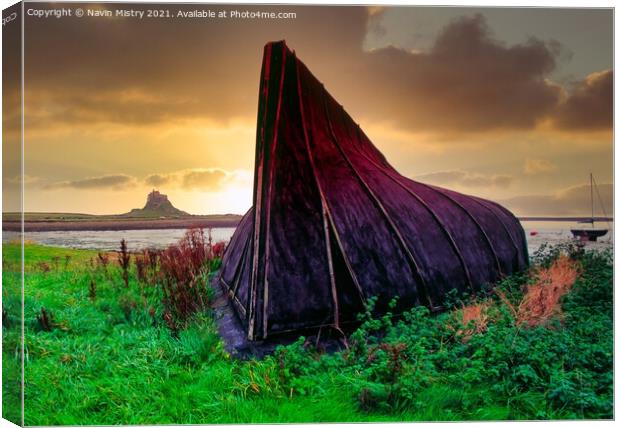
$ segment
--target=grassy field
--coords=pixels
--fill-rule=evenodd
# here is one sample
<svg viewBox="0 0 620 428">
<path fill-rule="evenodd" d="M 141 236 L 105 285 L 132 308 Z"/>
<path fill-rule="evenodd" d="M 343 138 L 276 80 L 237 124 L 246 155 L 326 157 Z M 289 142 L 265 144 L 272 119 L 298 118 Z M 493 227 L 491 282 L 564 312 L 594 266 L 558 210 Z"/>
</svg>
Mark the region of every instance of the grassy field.
<svg viewBox="0 0 620 428">
<path fill-rule="evenodd" d="M 126 276 L 115 254 L 98 256 L 96 252 L 26 245 L 25 329 L 26 349 L 25 382 L 26 425 L 234 423 L 265 422 L 486 420 L 582 418 L 612 418 L 613 394 L 612 266 L 610 253 L 579 253 L 568 247 L 572 259 L 558 258 L 558 247 L 536 254 L 533 271 L 506 279 L 498 287 L 499 292 L 473 298 L 447 296 L 453 310 L 433 317 L 423 308 L 416 308 L 399 318 L 372 316 L 372 307 L 360 317 L 361 326 L 348 340 L 348 348 L 330 355 L 303 338 L 261 360 L 235 360 L 224 351 L 208 302 L 187 313 L 179 309 L 196 300 L 159 272 L 177 258 L 160 258 L 158 264 L 136 261 L 135 255 L 125 261 Z M 3 245 L 3 317 L 9 325 L 3 328 L 3 370 L 9 374 L 18 370 L 19 308 L 18 287 L 19 246 L 12 244 Z M 3 378 L 3 418 L 19 420 L 19 385 L 6 374 Z M 209 258 L 191 278 L 194 289 L 206 303 L 213 296 L 206 285 L 219 263 Z M 535 292 L 552 304 L 537 312 Z"/>
</svg>

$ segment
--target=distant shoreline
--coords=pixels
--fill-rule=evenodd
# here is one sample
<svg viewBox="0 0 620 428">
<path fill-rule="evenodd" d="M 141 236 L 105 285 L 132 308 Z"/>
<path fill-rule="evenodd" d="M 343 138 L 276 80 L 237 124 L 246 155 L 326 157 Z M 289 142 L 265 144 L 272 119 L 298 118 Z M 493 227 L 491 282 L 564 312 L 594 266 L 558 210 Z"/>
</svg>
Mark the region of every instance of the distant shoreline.
<svg viewBox="0 0 620 428">
<path fill-rule="evenodd" d="M 24 232 L 30 232 L 65 231 L 108 231 L 131 230 L 168 229 L 210 228 L 233 227 L 237 226 L 242 216 L 231 216 L 227 218 L 187 218 L 165 219 L 125 219 L 103 220 L 62 220 L 28 221 L 24 221 Z M 2 230 L 18 232 L 21 230 L 21 222 L 12 220 L 2 222 Z"/>
<path fill-rule="evenodd" d="M 539 217 L 533 216 L 531 217 L 517 217 L 519 221 L 556 221 L 563 222 L 561 221 L 570 222 L 580 222 L 594 220 L 594 222 L 613 222 L 613 217 L 593 217 L 595 218 L 587 217 Z"/>
<path fill-rule="evenodd" d="M 214 215 L 212 216 L 196 216 L 177 218 L 151 219 L 137 218 L 124 218 L 105 216 L 99 218 L 92 216 L 68 219 L 46 218 L 26 219 L 24 226 L 25 232 L 70 231 L 108 231 L 131 230 L 174 229 L 236 227 L 241 219 L 241 215 Z M 587 217 L 518 217 L 519 221 L 539 221 L 576 222 L 591 220 Z M 15 214 L 11 213 L 10 218 L 2 222 L 2 230 L 17 232 L 21 231 L 21 222 L 15 218 Z M 595 217 L 594 222 L 613 222 L 613 218 L 607 217 Z"/>
</svg>

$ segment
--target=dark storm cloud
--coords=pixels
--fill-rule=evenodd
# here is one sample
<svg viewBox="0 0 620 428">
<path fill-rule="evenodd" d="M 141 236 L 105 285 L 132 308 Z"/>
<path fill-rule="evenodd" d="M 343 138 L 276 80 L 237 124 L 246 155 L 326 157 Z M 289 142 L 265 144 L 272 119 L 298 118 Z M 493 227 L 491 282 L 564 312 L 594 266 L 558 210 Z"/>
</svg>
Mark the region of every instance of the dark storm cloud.
<svg viewBox="0 0 620 428">
<path fill-rule="evenodd" d="M 64 181 L 52 183 L 44 186 L 47 189 L 60 189 L 64 188 L 83 189 L 102 189 L 123 190 L 129 187 L 135 186 L 136 182 L 135 178 L 124 174 L 113 174 L 111 175 L 106 175 L 81 179 Z"/>
<path fill-rule="evenodd" d="M 442 185 L 459 185 L 467 187 L 494 187 L 505 188 L 510 186 L 514 179 L 512 176 L 503 174 L 494 174 L 490 175 L 486 174 L 457 170 L 451 170 L 449 171 L 440 171 L 422 175 L 415 177 L 415 180 L 431 184 Z"/>
<path fill-rule="evenodd" d="M 430 52 L 414 53 L 391 47 L 374 51 L 367 55 L 368 69 L 371 73 L 372 81 L 379 82 L 373 95 L 377 112 L 381 112 L 397 121 L 399 126 L 414 129 L 434 129 L 449 128 L 454 130 L 473 131 L 507 128 L 532 128 L 540 118 L 551 112 L 558 102 L 561 88 L 547 83 L 545 78 L 555 67 L 555 60 L 558 50 L 556 44 L 549 44 L 532 38 L 526 43 L 507 47 L 493 38 L 482 16 L 463 17 L 452 22 L 442 31 Z"/>
<path fill-rule="evenodd" d="M 363 44 L 367 31 L 380 31 L 381 9 L 354 7 L 252 6 L 251 10 L 295 11 L 297 20 L 143 20 L 92 18 L 74 19 L 27 19 L 26 47 L 27 117 L 31 128 L 94 123 L 115 123 L 129 125 L 151 125 L 187 119 L 226 121 L 236 117 L 254 118 L 263 45 L 268 41 L 285 39 L 315 74 L 354 117 L 392 122 L 401 129 L 436 132 L 474 132 L 503 129 L 529 129 L 557 112 L 563 90 L 546 79 L 555 68 L 560 49 L 558 43 L 531 39 L 525 43 L 508 46 L 495 39 L 482 16 L 463 17 L 448 24 L 428 52 L 411 52 L 391 47 L 364 52 Z M 592 101 L 577 88 L 575 101 L 559 109 L 560 118 L 576 114 Z M 194 6 L 175 5 L 172 10 L 192 10 Z M 212 10 L 230 9 L 211 5 Z M 112 10 L 121 6 L 109 5 Z"/>
<path fill-rule="evenodd" d="M 558 110 L 554 117 L 554 123 L 559 128 L 568 130 L 585 129 L 611 129 L 613 124 L 613 71 L 609 70 L 592 74 L 582 81 L 577 84 L 575 88 L 565 101 L 558 108 Z"/>
<path fill-rule="evenodd" d="M 204 118 L 226 121 L 234 117 L 254 117 L 263 47 L 267 41 L 286 39 L 291 47 L 303 53 L 304 60 L 311 66 L 324 71 L 321 75 L 329 77 L 331 68 L 343 70 L 342 63 L 352 63 L 354 54 L 359 54 L 365 33 L 366 11 L 362 8 L 266 7 L 247 7 L 251 10 L 296 11 L 298 19 L 273 21 L 253 20 L 150 19 L 145 20 L 93 18 L 73 19 L 41 19 L 27 18 L 28 31 L 26 37 L 26 79 L 29 83 L 26 106 L 31 125 L 48 126 L 63 124 L 106 122 L 144 125 L 181 119 Z M 194 10 L 194 6 L 171 6 L 171 10 Z M 211 10 L 229 10 L 212 5 Z M 110 9 L 123 6 L 109 5 Z"/>
</svg>

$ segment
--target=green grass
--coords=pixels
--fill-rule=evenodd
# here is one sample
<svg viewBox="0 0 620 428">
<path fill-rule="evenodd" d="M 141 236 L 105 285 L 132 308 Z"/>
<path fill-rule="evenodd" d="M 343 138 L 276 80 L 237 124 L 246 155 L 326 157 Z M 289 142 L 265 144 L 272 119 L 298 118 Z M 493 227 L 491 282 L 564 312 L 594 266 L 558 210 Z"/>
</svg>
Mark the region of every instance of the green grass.
<svg viewBox="0 0 620 428">
<path fill-rule="evenodd" d="M 21 251 L 20 245 L 3 245 L 2 299 L 3 310 L 2 363 L 2 417 L 17 424 L 21 424 L 21 384 L 22 376 L 19 352 L 21 348 L 21 303 L 21 266 L 19 262 Z M 7 321 L 9 325 L 6 327 Z"/>
<path fill-rule="evenodd" d="M 331 355 L 303 344 L 303 339 L 261 360 L 242 361 L 229 358 L 219 338 L 211 312 L 196 315 L 178 337 L 173 337 L 163 321 L 160 289 L 137 282 L 134 270 L 130 274 L 130 287 L 126 290 L 114 256 L 106 270 L 92 262 L 95 252 L 26 245 L 25 330 L 26 347 L 25 384 L 25 425 L 140 424 L 398 421 L 612 418 L 613 391 L 612 271 L 610 254 L 590 253 L 578 256 L 584 272 L 563 303 L 564 317 L 548 326 L 529 329 L 517 327 L 500 301 L 495 302 L 499 314 L 484 332 L 463 343 L 455 334 L 453 312 L 431 317 L 424 308 L 413 309 L 400 320 L 364 315 L 360 329 L 349 338 L 349 349 Z M 3 417 L 19 420 L 19 386 L 14 376 L 20 369 L 14 350 L 20 337 L 18 327 L 3 328 Z M 19 321 L 19 245 L 4 244 L 3 306 L 12 321 Z M 511 298 L 517 298 L 527 277 L 518 276 L 506 279 L 500 286 Z M 55 329 L 44 331 L 37 319 L 42 307 L 53 314 Z M 96 282 L 96 299 L 88 293 L 91 281 Z M 541 255 L 537 263 L 547 263 L 550 255 Z"/>
</svg>

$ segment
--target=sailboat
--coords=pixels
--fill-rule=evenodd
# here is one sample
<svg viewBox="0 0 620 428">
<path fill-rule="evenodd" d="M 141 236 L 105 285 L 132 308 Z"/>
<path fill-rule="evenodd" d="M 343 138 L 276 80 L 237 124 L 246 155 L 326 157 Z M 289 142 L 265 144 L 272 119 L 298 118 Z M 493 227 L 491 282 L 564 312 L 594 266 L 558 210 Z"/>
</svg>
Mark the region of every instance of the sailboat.
<svg viewBox="0 0 620 428">
<path fill-rule="evenodd" d="M 597 238 L 606 235 L 608 231 L 608 229 L 594 227 L 595 220 L 594 213 L 594 188 L 595 182 L 592 173 L 590 173 L 590 188 L 591 210 L 591 217 L 588 219 L 579 221 L 579 223 L 587 223 L 591 224 L 591 228 L 577 228 L 571 229 L 571 232 L 575 238 L 578 238 L 583 241 L 597 241 Z M 598 194 L 598 187 L 597 192 Z M 599 197 L 600 200 L 600 194 Z"/>
</svg>

